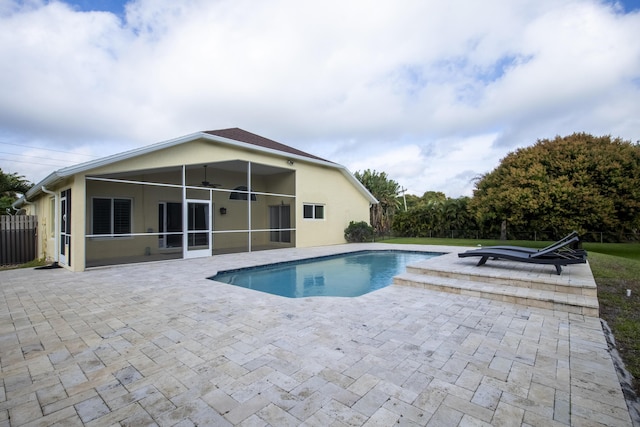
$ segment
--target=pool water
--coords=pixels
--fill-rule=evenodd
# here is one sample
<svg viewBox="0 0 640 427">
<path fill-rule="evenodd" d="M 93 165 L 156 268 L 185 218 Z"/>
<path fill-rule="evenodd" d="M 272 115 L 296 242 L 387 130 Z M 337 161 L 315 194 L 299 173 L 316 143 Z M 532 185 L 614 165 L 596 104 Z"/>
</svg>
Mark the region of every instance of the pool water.
<svg viewBox="0 0 640 427">
<path fill-rule="evenodd" d="M 407 265 L 441 255 L 440 253 L 399 251 L 364 251 L 311 259 L 221 272 L 209 279 L 263 292 L 291 298 L 299 298 L 317 296 L 329 296 L 352 297 L 359 296 L 390 285 L 394 276 L 404 272 Z"/>
</svg>

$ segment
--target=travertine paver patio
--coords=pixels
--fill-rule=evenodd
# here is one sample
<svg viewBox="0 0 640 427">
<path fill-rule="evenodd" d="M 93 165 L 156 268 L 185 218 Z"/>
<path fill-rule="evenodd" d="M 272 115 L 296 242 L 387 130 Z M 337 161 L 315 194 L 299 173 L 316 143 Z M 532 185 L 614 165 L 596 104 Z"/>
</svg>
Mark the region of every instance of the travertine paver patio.
<svg viewBox="0 0 640 427">
<path fill-rule="evenodd" d="M 127 425 L 358 426 L 422 425 L 439 426 L 527 425 L 536 426 L 627 426 L 632 424 L 598 318 L 577 315 L 410 287 L 391 286 L 357 298 L 318 298 L 288 299 L 206 280 L 217 271 L 243 266 L 387 245 L 373 244 L 269 251 L 113 267 L 72 274 L 64 269 L 0 271 L 0 426 L 86 425 L 91 426 Z M 452 254 L 438 260 L 455 268 L 459 260 Z"/>
</svg>

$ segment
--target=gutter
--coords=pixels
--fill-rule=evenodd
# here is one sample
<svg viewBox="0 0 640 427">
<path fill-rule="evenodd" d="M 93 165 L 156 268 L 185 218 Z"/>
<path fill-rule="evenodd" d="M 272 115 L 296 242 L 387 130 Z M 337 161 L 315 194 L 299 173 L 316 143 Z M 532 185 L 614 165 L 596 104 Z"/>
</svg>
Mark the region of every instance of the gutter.
<svg viewBox="0 0 640 427">
<path fill-rule="evenodd" d="M 23 196 L 19 198 L 19 199 L 12 203 L 11 207 L 16 211 L 19 211 L 21 206 L 24 204 L 28 203 L 24 194 Z"/>
<path fill-rule="evenodd" d="M 23 203 L 21 204 L 24 205 L 33 205 L 31 206 L 35 205 L 33 203 L 28 201 L 29 200 L 24 199 Z M 17 214 L 21 209 L 22 211 L 22 208 L 18 209 L 17 209 L 12 205 L 13 208 L 16 212 Z"/>
</svg>

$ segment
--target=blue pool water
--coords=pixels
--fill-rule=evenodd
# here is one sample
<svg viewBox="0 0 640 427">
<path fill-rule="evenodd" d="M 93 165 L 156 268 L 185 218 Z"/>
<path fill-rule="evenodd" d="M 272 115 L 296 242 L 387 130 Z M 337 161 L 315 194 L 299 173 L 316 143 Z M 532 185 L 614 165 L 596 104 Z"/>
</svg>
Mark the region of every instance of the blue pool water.
<svg viewBox="0 0 640 427">
<path fill-rule="evenodd" d="M 362 295 L 390 285 L 393 277 L 405 271 L 406 265 L 440 255 L 439 253 L 396 251 L 364 251 L 319 258 L 221 272 L 208 279 L 291 298 L 299 298 L 315 296 L 331 296 L 352 297 Z"/>
</svg>

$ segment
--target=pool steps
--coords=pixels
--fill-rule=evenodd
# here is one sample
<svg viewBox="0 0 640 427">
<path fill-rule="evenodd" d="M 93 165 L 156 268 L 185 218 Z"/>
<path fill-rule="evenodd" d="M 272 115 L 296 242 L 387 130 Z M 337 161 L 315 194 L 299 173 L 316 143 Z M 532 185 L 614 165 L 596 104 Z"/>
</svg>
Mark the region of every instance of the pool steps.
<svg viewBox="0 0 640 427">
<path fill-rule="evenodd" d="M 598 317 L 599 313 L 596 284 L 591 274 L 585 275 L 570 275 L 565 268 L 564 277 L 553 274 L 523 274 L 519 275 L 505 274 L 505 270 L 496 270 L 483 267 L 471 269 L 447 268 L 447 263 L 424 262 L 418 265 L 408 266 L 406 272 L 394 277 L 394 285 L 419 287 L 439 291 L 484 298 L 540 308 Z"/>
</svg>

